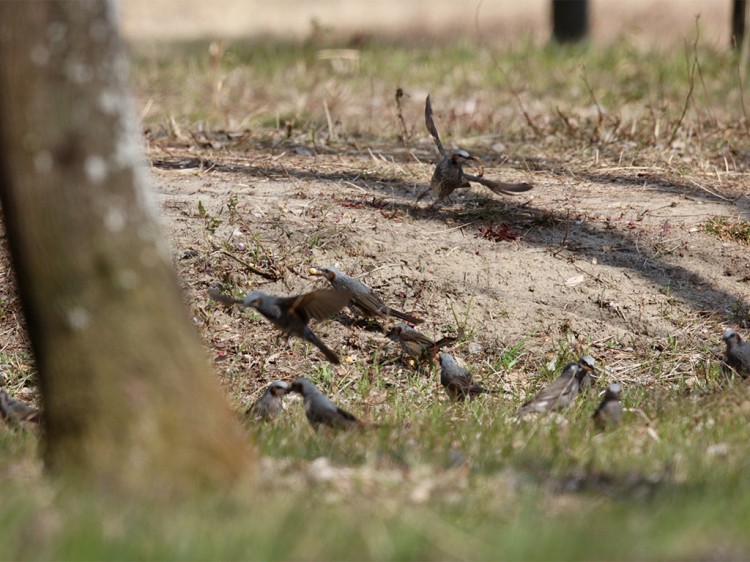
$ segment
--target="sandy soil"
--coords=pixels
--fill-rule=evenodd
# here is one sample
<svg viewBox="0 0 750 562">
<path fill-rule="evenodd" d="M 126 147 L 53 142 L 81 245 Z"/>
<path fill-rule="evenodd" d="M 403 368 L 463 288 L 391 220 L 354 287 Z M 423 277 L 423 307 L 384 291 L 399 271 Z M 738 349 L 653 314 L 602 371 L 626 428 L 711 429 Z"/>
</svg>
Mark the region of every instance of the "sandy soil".
<svg viewBox="0 0 750 562">
<path fill-rule="evenodd" d="M 453 201 L 432 211 L 430 197 L 414 203 L 432 175 L 429 150 L 420 163 L 402 153 L 311 156 L 261 152 L 212 156 L 213 170 L 171 169 L 189 156 L 152 150 L 155 180 L 179 270 L 198 323 L 235 391 L 256 392 L 260 381 L 293 376 L 322 363 L 322 356 L 298 343 L 282 345 L 263 319 L 217 306 L 206 297 L 206 288 L 215 282 L 243 290 L 258 289 L 285 296 L 327 285 L 306 273 L 311 265 L 334 265 L 374 287 L 389 304 L 427 319 L 421 331 L 434 336 L 463 330 L 466 340 L 452 351 L 476 364 L 483 362 L 495 383 L 511 390 L 518 373 L 534 372 L 565 345 L 572 351 L 588 350 L 607 365 L 610 376 L 623 382 L 636 367 L 643 374 L 642 359 L 668 346 L 669 338 L 692 338 L 698 348 L 683 366 L 688 371 L 711 357 L 700 343 L 719 345 L 723 321 L 741 311 L 748 299 L 750 275 L 745 246 L 735 241 L 722 241 L 702 230 L 708 216 L 749 217 L 750 203 L 740 192 L 741 176 L 674 176 L 659 168 L 611 168 L 582 172 L 555 161 L 539 161 L 531 172 L 488 164 L 485 176 L 534 183 L 531 197 L 500 197 L 479 186 L 453 197 Z M 374 353 L 397 358 L 398 352 L 381 334 L 330 321 L 316 329 L 347 361 L 341 372 L 369 363 Z M 495 368 L 498 354 L 524 340 L 523 360 L 508 373 Z M 281 279 L 273 283 L 248 271 L 238 260 L 278 273 Z M 198 213 L 200 201 L 208 216 Z"/>
</svg>

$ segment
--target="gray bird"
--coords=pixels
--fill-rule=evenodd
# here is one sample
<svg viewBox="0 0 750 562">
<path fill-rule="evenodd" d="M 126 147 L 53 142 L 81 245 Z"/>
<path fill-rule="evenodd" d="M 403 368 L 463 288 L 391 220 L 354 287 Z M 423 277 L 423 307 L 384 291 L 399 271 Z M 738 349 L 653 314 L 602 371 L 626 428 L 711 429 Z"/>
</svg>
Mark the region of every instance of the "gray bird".
<svg viewBox="0 0 750 562">
<path fill-rule="evenodd" d="M 559 377 L 544 387 L 530 400 L 523 404 L 516 415 L 523 415 L 529 413 L 537 413 L 561 410 L 569 406 L 579 394 L 581 382 L 587 374 L 596 378 L 594 370 L 595 361 L 591 356 L 585 355 L 576 362 L 572 362 L 566 365 Z"/>
<path fill-rule="evenodd" d="M 25 423 L 34 424 L 39 424 L 41 421 L 41 411 L 25 402 L 13 398 L 9 396 L 4 388 L 0 387 L 0 417 L 7 422 L 16 425 L 20 425 Z"/>
<path fill-rule="evenodd" d="M 262 396 L 247 410 L 247 416 L 252 419 L 266 421 L 273 421 L 283 409 L 283 404 L 282 397 L 288 393 L 290 387 L 288 383 L 284 381 L 277 380 L 270 383 L 266 388 Z"/>
<path fill-rule="evenodd" d="M 442 347 L 454 342 L 457 339 L 453 337 L 444 337 L 436 341 L 434 341 L 425 335 L 402 323 L 398 323 L 391 328 L 386 335 L 387 338 L 395 342 L 399 343 L 404 353 L 414 359 L 420 361 L 431 360 Z"/>
<path fill-rule="evenodd" d="M 742 340 L 738 333 L 732 329 L 727 329 L 724 333 L 722 338 L 726 344 L 725 358 L 722 364 L 722 371 L 727 374 L 732 370 L 738 373 L 741 377 L 746 378 L 750 373 L 750 344 Z"/>
<path fill-rule="evenodd" d="M 491 181 L 482 177 L 483 171 L 480 160 L 464 150 L 457 150 L 450 154 L 447 153 L 439 137 L 433 118 L 430 96 L 426 97 L 425 118 L 426 127 L 433 138 L 442 159 L 437 164 L 431 179 L 430 188 L 437 197 L 438 202 L 448 197 L 457 189 L 470 187 L 470 180 L 483 185 L 495 193 L 502 194 L 515 194 L 530 191 L 534 187 L 527 183 L 508 183 Z M 475 160 L 480 166 L 480 175 L 471 175 L 464 172 L 463 165 Z M 425 196 L 429 190 L 421 194 L 418 200 Z"/>
<path fill-rule="evenodd" d="M 315 267 L 309 269 L 309 274 L 326 278 L 334 289 L 348 290 L 352 294 L 349 306 L 355 308 L 364 316 L 385 318 L 392 316 L 414 324 L 419 324 L 423 320 L 389 307 L 374 293 L 372 289 L 360 281 L 344 274 L 336 268 L 331 266 Z"/>
<path fill-rule="evenodd" d="M 440 353 L 441 375 L 440 381 L 450 399 L 454 401 L 462 401 L 472 398 L 477 395 L 488 392 L 486 389 L 475 383 L 471 374 L 468 370 L 460 366 L 452 356 L 446 353 Z"/>
<path fill-rule="evenodd" d="M 302 396 L 307 419 L 316 431 L 322 424 L 336 429 L 351 429 L 363 425 L 356 417 L 333 404 L 314 384 L 304 377 L 299 377 L 293 381 L 288 392 L 296 392 Z"/>
<path fill-rule="evenodd" d="M 592 416 L 596 425 L 599 429 L 603 429 L 607 426 L 614 427 L 618 426 L 621 422 L 623 417 L 623 407 L 621 401 L 621 385 L 615 383 L 610 385 L 605 389 L 603 398 Z"/>
<path fill-rule="evenodd" d="M 237 299 L 223 294 L 214 288 L 210 288 L 208 293 L 211 298 L 225 304 L 240 304 L 242 308 L 253 307 L 287 336 L 296 336 L 313 344 L 320 349 L 328 360 L 335 365 L 340 363 L 338 356 L 325 345 L 313 332 L 307 324 L 311 319 L 322 320 L 329 318 L 339 312 L 350 301 L 351 293 L 347 291 L 338 289 L 330 290 L 319 290 L 291 297 L 278 297 L 258 291 L 249 292 L 243 299 Z"/>
</svg>

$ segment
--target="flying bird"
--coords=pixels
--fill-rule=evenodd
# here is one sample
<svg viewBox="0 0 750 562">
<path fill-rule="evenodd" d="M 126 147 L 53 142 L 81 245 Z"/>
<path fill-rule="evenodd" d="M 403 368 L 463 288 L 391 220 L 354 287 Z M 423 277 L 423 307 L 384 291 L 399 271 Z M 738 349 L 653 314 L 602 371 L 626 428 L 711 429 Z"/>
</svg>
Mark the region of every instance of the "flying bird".
<svg viewBox="0 0 750 562">
<path fill-rule="evenodd" d="M 349 301 L 352 294 L 348 291 L 338 289 L 330 290 L 319 290 L 291 297 L 278 297 L 258 291 L 249 292 L 243 299 L 239 299 L 225 295 L 213 287 L 207 292 L 211 298 L 228 305 L 239 304 L 241 308 L 254 308 L 288 337 L 295 336 L 307 341 L 318 347 L 328 360 L 334 364 L 341 364 L 338 356 L 323 343 L 313 332 L 308 325 L 309 320 L 322 320 L 327 319 L 339 312 Z"/>
<path fill-rule="evenodd" d="M 425 120 L 426 128 L 433 138 L 439 152 L 441 159 L 436 166 L 430 184 L 430 189 L 421 194 L 417 201 L 421 200 L 431 189 L 437 198 L 436 203 L 450 196 L 456 189 L 469 188 L 471 181 L 481 184 L 498 194 L 517 194 L 531 190 L 533 186 L 527 183 L 509 183 L 492 181 L 483 177 L 483 169 L 480 159 L 471 155 L 466 150 L 457 150 L 449 154 L 445 149 L 440 139 L 433 117 L 430 96 L 426 97 L 425 112 Z M 477 162 L 480 167 L 479 175 L 466 174 L 462 167 L 472 161 Z"/>
</svg>

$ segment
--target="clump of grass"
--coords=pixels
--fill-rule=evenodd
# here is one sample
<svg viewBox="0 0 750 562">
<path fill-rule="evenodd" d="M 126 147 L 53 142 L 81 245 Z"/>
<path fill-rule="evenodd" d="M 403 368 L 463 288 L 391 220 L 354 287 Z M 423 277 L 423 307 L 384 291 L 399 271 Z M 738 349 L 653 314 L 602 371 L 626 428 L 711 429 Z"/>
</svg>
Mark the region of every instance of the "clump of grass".
<svg viewBox="0 0 750 562">
<path fill-rule="evenodd" d="M 750 243 L 750 223 L 741 219 L 730 219 L 726 217 L 716 216 L 709 219 L 703 223 L 703 230 L 721 239 L 734 241 L 746 244 Z"/>
</svg>

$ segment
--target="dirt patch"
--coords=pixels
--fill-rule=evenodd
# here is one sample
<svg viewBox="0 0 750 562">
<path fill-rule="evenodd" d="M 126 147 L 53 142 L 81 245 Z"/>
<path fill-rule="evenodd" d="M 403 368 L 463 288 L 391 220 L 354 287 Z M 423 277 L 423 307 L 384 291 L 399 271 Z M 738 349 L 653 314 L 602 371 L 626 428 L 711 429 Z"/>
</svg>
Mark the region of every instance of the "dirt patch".
<svg viewBox="0 0 750 562">
<path fill-rule="evenodd" d="M 487 165 L 486 176 L 511 181 L 530 181 L 536 185 L 530 197 L 498 197 L 480 186 L 455 195 L 449 203 L 431 210 L 429 197 L 415 204 L 433 172 L 428 153 L 420 163 L 399 153 L 308 156 L 275 155 L 256 151 L 210 158 L 214 169 L 168 169 L 183 159 L 154 153 L 156 184 L 180 273 L 198 323 L 224 373 L 228 386 L 246 396 L 259 388 L 258 382 L 300 374 L 323 362 L 321 355 L 297 342 L 283 345 L 262 318 L 218 307 L 207 298 L 206 287 L 217 282 L 237 291 L 258 289 L 277 294 L 294 294 L 326 285 L 306 272 L 311 265 L 334 265 L 374 287 L 388 304 L 427 319 L 421 330 L 429 335 L 464 334 L 452 352 L 484 365 L 492 384 L 526 384 L 499 366 L 498 357 L 509 347 L 523 342 L 522 360 L 513 368 L 516 373 L 533 373 L 549 358 L 586 349 L 609 366 L 610 377 L 625 380 L 644 358 L 667 346 L 670 338 L 692 338 L 719 346 L 722 322 L 744 323 L 750 273 L 743 243 L 720 239 L 704 231 L 703 224 L 709 216 L 748 217 L 748 201 L 738 190 L 738 177 L 676 176 L 660 168 L 602 168 L 574 173 L 554 162 L 538 162 L 533 172 Z M 339 370 L 352 371 L 371 363 L 373 355 L 396 357 L 399 352 L 380 334 L 331 321 L 315 330 L 348 361 Z M 247 271 L 241 261 L 277 273 L 275 283 Z M 698 351 L 683 367 L 689 371 L 707 358 Z"/>
</svg>

